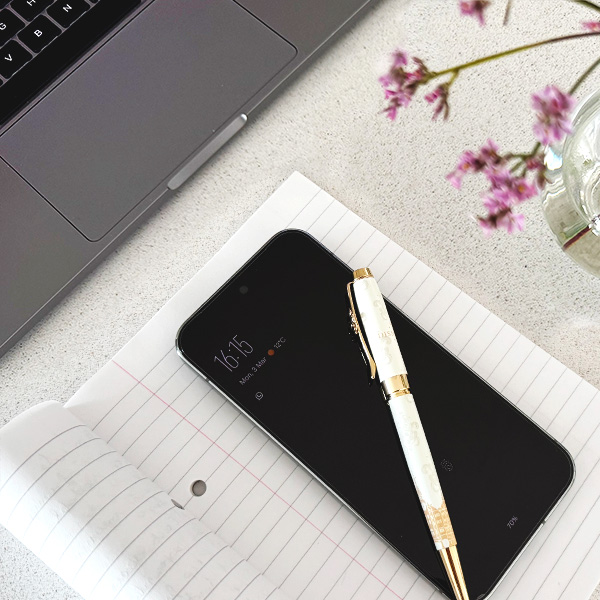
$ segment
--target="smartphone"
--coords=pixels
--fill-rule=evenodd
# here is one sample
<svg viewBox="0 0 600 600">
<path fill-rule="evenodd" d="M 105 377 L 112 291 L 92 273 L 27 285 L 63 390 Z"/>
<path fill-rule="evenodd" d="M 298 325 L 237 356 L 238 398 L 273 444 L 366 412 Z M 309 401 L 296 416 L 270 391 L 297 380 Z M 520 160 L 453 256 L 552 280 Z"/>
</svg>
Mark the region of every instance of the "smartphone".
<svg viewBox="0 0 600 600">
<path fill-rule="evenodd" d="M 350 333 L 346 286 L 352 279 L 352 270 L 307 233 L 294 229 L 278 233 L 181 327 L 176 341 L 180 356 L 304 466 L 442 592 L 453 597 L 445 572 L 434 546 L 402 452 L 390 412 L 377 384 L 371 382 L 356 337 Z M 387 306 L 407 366 L 411 386 L 436 465 L 459 545 L 460 558 L 471 598 L 484 599 L 491 593 L 570 486 L 574 477 L 574 464 L 567 450 L 391 304 Z"/>
</svg>

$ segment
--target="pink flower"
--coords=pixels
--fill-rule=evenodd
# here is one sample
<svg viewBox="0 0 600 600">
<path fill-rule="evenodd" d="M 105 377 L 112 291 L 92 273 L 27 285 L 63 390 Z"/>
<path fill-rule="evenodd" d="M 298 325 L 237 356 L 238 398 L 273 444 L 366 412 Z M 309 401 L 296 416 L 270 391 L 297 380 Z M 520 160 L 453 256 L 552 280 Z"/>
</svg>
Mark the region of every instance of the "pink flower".
<svg viewBox="0 0 600 600">
<path fill-rule="evenodd" d="M 540 153 L 533 156 L 526 155 L 500 154 L 497 144 L 489 138 L 476 153 L 469 151 L 462 153 L 456 169 L 446 177 L 454 187 L 460 188 L 464 175 L 471 173 L 482 173 L 490 184 L 483 196 L 483 204 L 487 214 L 475 218 L 486 237 L 500 227 L 510 233 L 523 230 L 524 225 L 524 215 L 515 212 L 515 206 L 535 196 L 545 182 L 544 176 L 545 168 Z M 529 178 L 533 173 L 534 179 Z"/>
<path fill-rule="evenodd" d="M 460 0 L 459 5 L 461 15 L 472 16 L 478 19 L 481 26 L 485 26 L 485 17 L 484 12 L 490 4 L 490 0 Z"/>
<path fill-rule="evenodd" d="M 536 113 L 537 122 L 533 126 L 535 136 L 542 144 L 549 144 L 560 141 L 565 135 L 571 132 L 571 122 L 570 115 L 575 103 L 575 99 L 568 94 L 564 93 L 555 86 L 547 86 L 543 91 L 532 95 L 532 105 Z"/>
<path fill-rule="evenodd" d="M 507 194 L 493 194 L 484 197 L 483 204 L 487 210 L 489 215 L 494 215 L 499 213 L 507 209 L 512 208 L 512 204 Z"/>
<path fill-rule="evenodd" d="M 460 189 L 464 175 L 479 172 L 488 169 L 494 169 L 504 160 L 498 153 L 498 146 L 493 140 L 489 139 L 480 149 L 477 155 L 471 151 L 465 151 L 461 156 L 455 170 L 446 176 L 448 180 L 455 188 Z"/>
<path fill-rule="evenodd" d="M 599 32 L 600 30 L 600 21 L 586 21 L 581 23 L 584 29 L 593 32 Z"/>
<path fill-rule="evenodd" d="M 538 191 L 536 185 L 528 181 L 523 177 L 519 178 L 515 178 L 512 183 L 512 189 L 514 197 L 517 202 L 522 202 L 527 200 L 537 195 Z"/>
<path fill-rule="evenodd" d="M 537 189 L 535 184 L 531 183 L 524 177 L 516 177 L 507 169 L 497 170 L 491 169 L 486 171 L 486 175 L 491 184 L 490 189 L 491 197 L 504 208 L 511 206 L 515 203 L 519 203 L 529 199 L 537 194 Z"/>
<path fill-rule="evenodd" d="M 443 117 L 445 121 L 449 115 L 448 92 L 448 85 L 442 84 L 434 89 L 433 91 L 425 96 L 426 101 L 431 104 L 436 104 L 432 119 L 435 120 L 443 111 L 444 115 Z"/>
<path fill-rule="evenodd" d="M 516 205 L 536 195 L 537 191 L 536 185 L 528 180 L 523 176 L 516 176 L 506 167 L 497 168 L 491 167 L 484 171 L 487 178 L 490 183 L 490 187 L 483 201 L 484 206 L 488 213 L 486 217 L 477 217 L 477 221 L 487 237 L 496 229 L 503 228 L 509 233 L 523 230 L 524 224 L 524 215 L 513 212 Z"/>
<path fill-rule="evenodd" d="M 497 164 L 500 158 L 498 152 L 499 148 L 497 144 L 492 140 L 488 139 L 483 145 L 480 150 L 480 161 L 486 166 L 492 166 Z"/>
<path fill-rule="evenodd" d="M 531 171 L 535 170 L 537 171 L 545 168 L 544 162 L 541 157 L 539 155 L 528 158 L 526 162 L 526 166 L 527 170 L 531 170 Z"/>
<path fill-rule="evenodd" d="M 466 174 L 475 172 L 478 168 L 478 160 L 475 154 L 471 151 L 465 151 L 461 156 L 455 170 L 446 176 L 448 180 L 456 189 L 460 189 L 462 184 L 462 179 Z"/>
<path fill-rule="evenodd" d="M 497 229 L 504 228 L 509 233 L 513 233 L 517 231 L 522 231 L 524 227 L 524 215 L 519 213 L 515 213 L 509 208 L 497 214 L 492 214 L 485 217 L 477 217 L 476 219 L 485 236 L 488 237 Z"/>
<path fill-rule="evenodd" d="M 504 228 L 509 234 L 518 231 L 523 231 L 524 227 L 524 214 L 516 214 L 509 210 L 502 214 L 496 218 L 496 228 Z"/>
<path fill-rule="evenodd" d="M 480 227 L 485 237 L 487 238 L 491 236 L 496 227 L 495 221 L 490 220 L 492 219 L 481 217 L 475 217 L 476 221 Z"/>
<path fill-rule="evenodd" d="M 547 183 L 546 176 L 546 168 L 543 159 L 538 156 L 530 158 L 526 161 L 526 167 L 527 171 L 531 172 L 536 174 L 535 179 L 537 185 L 539 189 L 543 189 Z"/>
<path fill-rule="evenodd" d="M 387 116 L 392 120 L 396 119 L 398 109 L 409 105 L 417 89 L 424 81 L 428 74 L 428 71 L 422 60 L 415 57 L 411 58 L 412 62 L 416 65 L 416 69 L 411 71 L 406 69 L 409 63 L 408 55 L 403 51 L 398 49 L 393 52 L 391 56 L 391 65 L 388 72 L 378 79 L 384 89 L 384 94 L 388 104 L 384 110 Z"/>
<path fill-rule="evenodd" d="M 404 51 L 400 49 L 396 49 L 391 55 L 392 60 L 392 64 L 391 68 L 392 70 L 406 66 L 408 63 L 408 55 Z"/>
<path fill-rule="evenodd" d="M 388 106 L 383 110 L 391 121 L 396 119 L 398 108 L 409 106 L 412 96 L 407 93 L 402 89 L 385 89 L 384 93 L 385 95 L 385 99 L 388 100 Z"/>
</svg>

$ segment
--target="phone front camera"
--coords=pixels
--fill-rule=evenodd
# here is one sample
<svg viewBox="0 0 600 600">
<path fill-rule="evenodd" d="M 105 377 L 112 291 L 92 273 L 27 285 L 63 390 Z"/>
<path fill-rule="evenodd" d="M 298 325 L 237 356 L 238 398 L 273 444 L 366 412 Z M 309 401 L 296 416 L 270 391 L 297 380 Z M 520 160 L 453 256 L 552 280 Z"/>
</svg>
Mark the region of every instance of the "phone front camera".
<svg viewBox="0 0 600 600">
<path fill-rule="evenodd" d="M 242 286 L 239 288 L 239 292 L 244 295 L 248 293 L 249 288 L 246 286 Z"/>
</svg>

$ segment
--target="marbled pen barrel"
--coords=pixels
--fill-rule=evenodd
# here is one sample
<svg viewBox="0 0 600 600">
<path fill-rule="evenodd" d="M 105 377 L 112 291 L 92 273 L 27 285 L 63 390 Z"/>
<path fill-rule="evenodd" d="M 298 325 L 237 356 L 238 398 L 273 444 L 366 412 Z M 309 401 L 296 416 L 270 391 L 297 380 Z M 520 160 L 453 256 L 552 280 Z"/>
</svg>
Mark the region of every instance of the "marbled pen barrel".
<svg viewBox="0 0 600 600">
<path fill-rule="evenodd" d="M 456 545 L 456 541 L 431 453 L 417 409 L 408 385 L 407 371 L 384 300 L 375 279 L 364 269 L 354 274 L 358 276 L 354 283 L 354 294 L 364 333 L 376 364 L 384 395 L 389 404 L 411 475 L 424 510 L 431 533 L 437 549 Z"/>
<path fill-rule="evenodd" d="M 409 388 L 407 372 L 397 339 L 381 292 L 369 269 L 365 268 L 354 271 L 354 281 L 347 286 L 351 304 L 354 312 L 350 288 L 353 288 L 357 311 L 360 316 L 360 325 L 353 314 L 354 322 L 361 339 L 366 338 L 367 354 L 371 354 L 370 361 L 372 378 L 378 372 L 383 394 L 391 409 L 393 418 L 413 481 L 424 511 L 431 534 L 442 561 L 457 600 L 469 600 L 468 594 L 457 550 L 456 540 L 431 453 L 414 400 Z"/>
</svg>

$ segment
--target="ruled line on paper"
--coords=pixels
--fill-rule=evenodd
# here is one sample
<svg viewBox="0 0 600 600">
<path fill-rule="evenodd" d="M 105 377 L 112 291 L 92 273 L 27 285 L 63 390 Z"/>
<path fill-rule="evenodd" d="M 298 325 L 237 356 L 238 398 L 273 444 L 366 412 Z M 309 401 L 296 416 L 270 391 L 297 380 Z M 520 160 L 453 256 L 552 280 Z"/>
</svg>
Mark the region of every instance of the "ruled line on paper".
<svg viewBox="0 0 600 600">
<path fill-rule="evenodd" d="M 179 510 L 175 506 L 171 506 L 165 511 L 157 515 L 153 521 L 149 523 L 146 529 L 138 532 L 132 540 L 116 555 L 112 561 L 99 576 L 97 581 L 94 585 L 90 592 L 90 596 L 93 596 L 95 591 L 102 581 L 103 579 L 110 570 L 129 549 L 134 544 L 138 541 L 140 537 L 146 530 L 150 529 L 169 512 Z"/>
<path fill-rule="evenodd" d="M 17 500 L 7 517 L 7 521 L 10 521 L 14 513 L 18 508 L 20 504 L 29 492 L 38 484 L 39 480 L 43 477 L 52 469 L 63 460 L 64 460 L 73 453 L 90 443 L 98 440 L 101 438 L 95 437 L 84 441 L 71 449 L 70 449 L 51 465 L 36 478 Z M 51 439 L 49 443 L 56 441 L 61 436 L 57 436 Z"/>
<path fill-rule="evenodd" d="M 4 490 L 11 481 L 14 475 L 16 475 L 22 467 L 23 467 L 35 456 L 48 445 L 50 444 L 58 438 L 63 434 L 83 426 L 84 425 L 75 425 L 68 430 L 59 434 L 47 441 L 41 446 L 32 453 L 16 468 L 4 482 L 0 487 L 0 494 Z"/>
<path fill-rule="evenodd" d="M 145 503 L 155 498 L 159 494 L 163 492 L 159 491 L 147 497 L 136 505 L 131 508 L 128 513 L 117 522 L 99 541 L 90 552 L 74 573 L 73 578 L 75 580 L 81 571 L 85 568 L 86 564 L 100 545 L 105 541 L 105 539 L 129 517 L 145 505 Z M 105 510 L 119 496 L 117 496 L 100 510 Z M 84 525 L 82 532 L 86 528 L 89 522 Z M 89 520 L 94 520 L 98 513 Z M 129 491 L 128 487 L 123 491 Z M 68 549 L 68 546 L 65 551 L 65 553 Z M 78 537 L 76 535 L 74 539 Z M 136 481 L 132 486 L 135 485 Z"/>
<path fill-rule="evenodd" d="M 118 590 L 114 596 L 114 598 L 118 598 L 122 591 L 126 588 L 129 583 L 135 576 L 154 555 L 156 550 L 160 549 L 161 547 L 169 541 L 175 536 L 189 524 L 193 522 L 194 519 L 189 519 L 183 523 L 176 529 L 162 542 L 160 546 L 156 549 L 141 562 L 137 567 L 134 572 L 130 574 L 126 580 Z"/>
<path fill-rule="evenodd" d="M 31 527 L 38 515 L 42 513 L 47 504 L 53 500 L 58 493 L 59 495 L 61 491 L 72 482 L 72 480 L 78 476 L 97 461 L 100 460 L 109 455 L 113 455 L 117 452 L 114 450 L 109 450 L 87 463 L 77 471 L 67 478 L 60 487 L 52 493 L 36 511 L 32 516 L 30 523 L 22 533 L 22 537 L 25 539 Z"/>
<path fill-rule="evenodd" d="M 153 590 L 160 582 L 164 578 L 168 575 L 171 570 L 177 567 L 178 563 L 186 557 L 190 551 L 200 544 L 209 533 L 208 530 L 204 535 L 197 539 L 192 541 L 192 544 L 168 567 L 166 572 L 161 577 L 161 579 L 157 580 L 153 585 L 146 593 L 144 597 L 149 596 Z M 185 588 L 189 583 L 198 573 L 196 571 L 174 596 L 175 599 Z M 225 546 L 210 558 L 210 559 L 203 567 L 210 563 L 210 560 L 214 559 L 222 551 L 227 547 Z"/>
</svg>

